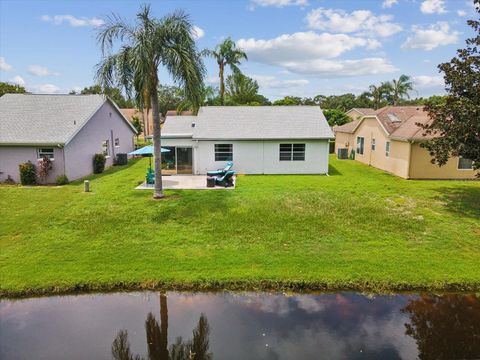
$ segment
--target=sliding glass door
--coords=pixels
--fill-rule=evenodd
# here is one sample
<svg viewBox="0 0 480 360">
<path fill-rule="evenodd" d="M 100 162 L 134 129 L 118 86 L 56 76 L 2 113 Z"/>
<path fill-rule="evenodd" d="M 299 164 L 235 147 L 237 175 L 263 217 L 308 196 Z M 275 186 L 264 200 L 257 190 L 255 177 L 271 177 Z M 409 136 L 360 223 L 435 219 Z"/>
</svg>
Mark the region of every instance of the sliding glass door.
<svg viewBox="0 0 480 360">
<path fill-rule="evenodd" d="M 162 173 L 166 175 L 181 174 L 193 174 L 193 152 L 191 147 L 172 147 L 164 146 L 163 148 L 170 150 L 169 152 L 162 152 Z"/>
</svg>

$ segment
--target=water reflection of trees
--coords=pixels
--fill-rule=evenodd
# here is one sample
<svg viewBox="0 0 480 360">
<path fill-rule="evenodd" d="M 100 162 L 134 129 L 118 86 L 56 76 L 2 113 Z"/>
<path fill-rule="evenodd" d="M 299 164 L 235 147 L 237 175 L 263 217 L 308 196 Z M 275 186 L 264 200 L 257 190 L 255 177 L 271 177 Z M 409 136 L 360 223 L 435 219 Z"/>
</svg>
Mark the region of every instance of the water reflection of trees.
<svg viewBox="0 0 480 360">
<path fill-rule="evenodd" d="M 193 339 L 185 341 L 180 336 L 168 349 L 168 315 L 167 298 L 165 294 L 160 294 L 160 325 L 153 314 L 149 313 L 145 322 L 148 356 L 148 360 L 208 360 L 212 359 L 212 353 L 209 352 L 209 335 L 210 329 L 207 318 L 202 313 L 197 325 L 193 330 Z M 112 357 L 116 360 L 144 360 L 141 356 L 132 354 L 128 337 L 128 332 L 125 330 L 120 330 L 117 335 L 112 344 Z"/>
<path fill-rule="evenodd" d="M 416 341 L 420 359 L 425 360 L 434 359 L 438 360 L 445 359 L 480 359 L 480 299 L 474 295 L 451 295 L 439 296 L 431 295 L 423 295 L 419 298 L 412 301 L 401 311 L 410 315 L 410 323 L 405 324 L 406 328 L 406 334 L 413 337 Z"/>
</svg>

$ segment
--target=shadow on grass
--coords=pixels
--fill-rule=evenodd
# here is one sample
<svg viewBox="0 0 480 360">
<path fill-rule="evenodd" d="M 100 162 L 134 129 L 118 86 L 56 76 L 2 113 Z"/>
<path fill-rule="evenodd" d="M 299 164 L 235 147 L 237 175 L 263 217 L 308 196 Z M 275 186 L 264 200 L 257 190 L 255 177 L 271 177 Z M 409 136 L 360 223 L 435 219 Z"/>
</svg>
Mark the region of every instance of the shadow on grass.
<svg viewBox="0 0 480 360">
<path fill-rule="evenodd" d="M 330 164 L 329 165 L 328 175 L 333 176 L 342 175 L 342 173 L 334 166 Z"/>
<path fill-rule="evenodd" d="M 446 209 L 454 213 L 476 219 L 480 219 L 480 188 L 468 187 L 442 187 L 435 190 L 441 194 L 436 198 L 445 204 Z"/>
</svg>

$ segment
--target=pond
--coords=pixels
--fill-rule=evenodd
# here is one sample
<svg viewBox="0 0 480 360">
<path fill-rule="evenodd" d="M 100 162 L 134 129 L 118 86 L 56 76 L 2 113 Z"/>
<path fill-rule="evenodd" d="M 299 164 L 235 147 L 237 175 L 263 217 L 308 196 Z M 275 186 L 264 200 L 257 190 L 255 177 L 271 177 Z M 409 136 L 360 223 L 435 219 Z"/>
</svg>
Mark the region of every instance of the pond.
<svg viewBox="0 0 480 360">
<path fill-rule="evenodd" d="M 228 292 L 212 293 L 143 292 L 51 297 L 0 301 L 0 359 L 11 359 L 218 359 L 469 359 L 480 358 L 480 297 L 473 294 L 449 294 L 445 295 L 421 294 L 369 296 L 353 293 L 317 294 L 232 293 Z"/>
</svg>

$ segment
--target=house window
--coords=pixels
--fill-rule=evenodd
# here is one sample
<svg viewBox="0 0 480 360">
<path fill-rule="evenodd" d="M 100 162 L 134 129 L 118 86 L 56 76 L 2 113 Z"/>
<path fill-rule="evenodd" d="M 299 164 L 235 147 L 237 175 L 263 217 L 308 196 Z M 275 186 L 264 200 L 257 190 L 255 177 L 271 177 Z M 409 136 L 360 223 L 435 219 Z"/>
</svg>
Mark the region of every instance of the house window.
<svg viewBox="0 0 480 360">
<path fill-rule="evenodd" d="M 50 160 L 54 160 L 54 149 L 52 148 L 38 148 L 37 151 L 37 157 L 38 159 L 42 159 L 45 157 L 49 158 Z"/>
<path fill-rule="evenodd" d="M 109 140 L 104 140 L 102 143 L 102 151 L 103 155 L 108 156 L 110 155 L 110 153 Z"/>
<path fill-rule="evenodd" d="M 473 161 L 469 159 L 461 157 L 459 157 L 458 162 L 458 169 L 461 170 L 472 170 L 473 168 Z"/>
<path fill-rule="evenodd" d="M 305 159 L 305 151 L 306 145 L 304 144 L 280 144 L 279 151 L 279 160 L 282 161 L 304 161 Z"/>
<path fill-rule="evenodd" d="M 119 147 L 120 145 L 120 143 L 119 138 L 115 138 L 114 145 L 115 143 L 115 147 Z"/>
<path fill-rule="evenodd" d="M 232 161 L 233 159 L 233 144 L 216 144 L 214 145 L 215 155 L 215 161 Z"/>
<path fill-rule="evenodd" d="M 390 157 L 390 142 L 386 142 L 385 155 L 386 157 Z"/>
<path fill-rule="evenodd" d="M 374 151 L 375 151 L 376 143 L 375 139 L 373 138 L 371 142 L 371 150 Z"/>
<path fill-rule="evenodd" d="M 364 137 L 357 137 L 357 154 L 363 155 L 364 153 Z"/>
</svg>

